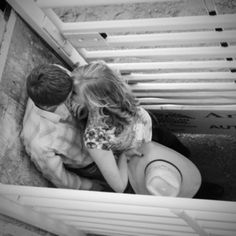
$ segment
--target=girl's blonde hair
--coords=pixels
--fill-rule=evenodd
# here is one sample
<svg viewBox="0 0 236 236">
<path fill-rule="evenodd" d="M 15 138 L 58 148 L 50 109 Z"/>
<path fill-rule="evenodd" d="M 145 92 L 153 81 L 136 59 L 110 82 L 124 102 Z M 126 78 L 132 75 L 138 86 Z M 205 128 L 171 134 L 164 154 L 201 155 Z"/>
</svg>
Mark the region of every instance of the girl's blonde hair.
<svg viewBox="0 0 236 236">
<path fill-rule="evenodd" d="M 132 115 L 133 117 L 137 111 L 137 101 L 128 87 L 125 81 L 116 72 L 111 69 L 103 62 L 94 62 L 87 65 L 78 67 L 72 74 L 72 78 L 74 79 L 74 94 L 72 98 L 74 102 L 77 102 L 81 108 L 90 110 L 99 109 L 99 114 L 103 117 L 111 117 L 113 124 L 117 124 L 124 125 L 129 123 Z"/>
</svg>

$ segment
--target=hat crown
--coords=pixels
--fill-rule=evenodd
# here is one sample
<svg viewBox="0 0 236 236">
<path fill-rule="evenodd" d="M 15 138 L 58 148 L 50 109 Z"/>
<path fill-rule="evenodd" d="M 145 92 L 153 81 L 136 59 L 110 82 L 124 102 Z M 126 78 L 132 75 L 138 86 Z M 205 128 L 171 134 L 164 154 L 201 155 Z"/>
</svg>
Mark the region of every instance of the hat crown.
<svg viewBox="0 0 236 236">
<path fill-rule="evenodd" d="M 163 160 L 156 160 L 148 164 L 145 170 L 145 179 L 146 187 L 150 194 L 154 195 L 163 196 L 178 196 L 179 192 L 180 192 L 182 180 L 182 176 L 179 170 L 173 164 Z"/>
</svg>

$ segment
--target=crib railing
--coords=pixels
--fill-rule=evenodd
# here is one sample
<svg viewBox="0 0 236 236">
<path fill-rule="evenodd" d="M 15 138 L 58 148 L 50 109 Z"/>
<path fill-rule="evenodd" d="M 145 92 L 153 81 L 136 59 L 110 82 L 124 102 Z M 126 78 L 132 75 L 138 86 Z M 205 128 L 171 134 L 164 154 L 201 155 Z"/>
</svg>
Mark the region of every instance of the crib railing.
<svg viewBox="0 0 236 236">
<path fill-rule="evenodd" d="M 5 185 L 0 184 L 0 211 L 2 213 L 42 228 L 58 235 L 74 236 L 83 235 L 90 233 L 106 235 L 152 235 L 195 236 L 199 235 L 203 236 L 208 235 L 234 236 L 236 231 L 236 202 L 215 201 L 191 199 L 125 194 L 71 190 L 47 188 Z"/>
</svg>

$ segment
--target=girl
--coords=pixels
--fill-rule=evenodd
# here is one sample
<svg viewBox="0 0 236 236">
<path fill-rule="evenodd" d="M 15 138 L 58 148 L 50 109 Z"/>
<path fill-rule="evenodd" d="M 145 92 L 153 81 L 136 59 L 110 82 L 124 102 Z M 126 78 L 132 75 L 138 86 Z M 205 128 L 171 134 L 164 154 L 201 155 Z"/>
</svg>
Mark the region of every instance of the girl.
<svg viewBox="0 0 236 236">
<path fill-rule="evenodd" d="M 127 86 L 127 85 L 117 73 L 112 70 L 105 64 L 101 62 L 95 62 L 78 68 L 72 75 L 74 79 L 74 90 L 72 96 L 72 110 L 75 116 L 79 119 L 87 116 L 87 120 L 83 135 L 84 144 L 92 158 L 98 167 L 106 181 L 115 192 L 124 192 L 128 183 L 127 159 L 127 155 L 138 154 L 135 150 L 143 143 L 151 141 L 152 137 L 152 123 L 151 118 L 146 110 L 139 106 L 136 100 Z"/>
</svg>

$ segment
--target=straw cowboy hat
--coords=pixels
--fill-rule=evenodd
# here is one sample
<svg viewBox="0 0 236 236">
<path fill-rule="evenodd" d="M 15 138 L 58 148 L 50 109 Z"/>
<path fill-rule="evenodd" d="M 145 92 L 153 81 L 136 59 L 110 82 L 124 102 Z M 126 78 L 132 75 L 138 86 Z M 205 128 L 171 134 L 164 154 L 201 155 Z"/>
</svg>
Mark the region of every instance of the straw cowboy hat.
<svg viewBox="0 0 236 236">
<path fill-rule="evenodd" d="M 188 159 L 181 154 L 167 147 L 155 142 L 148 142 L 150 143 L 145 143 L 137 150 L 145 155 L 142 157 L 132 157 L 128 163 L 129 173 L 129 180 L 131 185 L 136 193 L 139 194 L 166 196 L 185 197 L 191 198 L 195 195 L 199 188 L 201 184 L 201 176 L 199 171 L 195 165 Z"/>
</svg>

